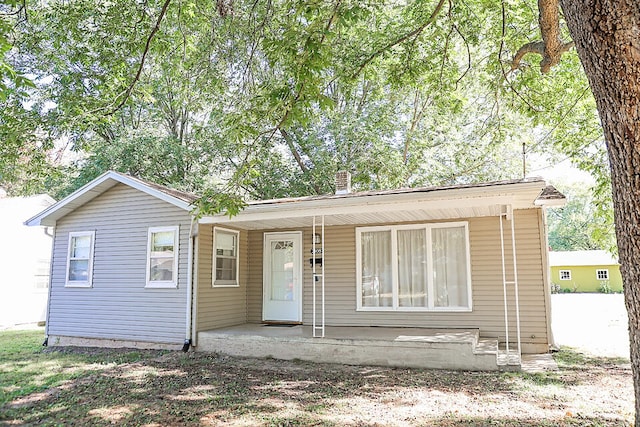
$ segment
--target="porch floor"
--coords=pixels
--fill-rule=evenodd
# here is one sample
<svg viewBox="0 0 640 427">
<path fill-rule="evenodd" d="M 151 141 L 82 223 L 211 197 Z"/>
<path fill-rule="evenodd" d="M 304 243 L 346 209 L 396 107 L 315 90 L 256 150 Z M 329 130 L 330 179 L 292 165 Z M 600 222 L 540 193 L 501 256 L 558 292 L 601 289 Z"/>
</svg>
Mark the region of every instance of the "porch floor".
<svg viewBox="0 0 640 427">
<path fill-rule="evenodd" d="M 373 327 L 325 327 L 325 338 L 313 338 L 311 325 L 280 325 L 244 324 L 230 327 L 198 332 L 196 351 L 208 351 L 240 356 L 269 357 L 288 360 L 297 359 L 316 362 L 337 363 L 360 365 L 375 365 L 464 370 L 481 370 L 518 369 L 520 364 L 510 360 L 508 364 L 499 365 L 497 339 L 480 339 L 478 329 L 440 329 Z"/>
</svg>

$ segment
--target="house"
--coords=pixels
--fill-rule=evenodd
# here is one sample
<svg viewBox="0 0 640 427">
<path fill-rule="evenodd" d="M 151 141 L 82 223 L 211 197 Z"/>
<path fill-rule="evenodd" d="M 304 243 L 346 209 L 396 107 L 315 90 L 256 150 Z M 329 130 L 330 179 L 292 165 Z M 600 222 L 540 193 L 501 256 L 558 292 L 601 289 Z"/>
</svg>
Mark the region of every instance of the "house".
<svg viewBox="0 0 640 427">
<path fill-rule="evenodd" d="M 52 230 L 44 227 L 27 227 L 23 224 L 24 218 L 37 213 L 55 202 L 52 198 L 44 194 L 27 197 L 8 197 L 0 188 L 0 234 L 7 243 L 0 248 L 0 326 L 40 322 L 45 320 L 49 279 L 49 261 L 51 256 Z"/>
<path fill-rule="evenodd" d="M 25 223 L 55 227 L 50 303 L 46 332 L 49 345 L 92 345 L 178 348 L 246 355 L 331 362 L 464 369 L 493 369 L 519 363 L 520 353 L 545 353 L 553 342 L 550 327 L 550 284 L 548 272 L 545 208 L 564 204 L 564 196 L 540 179 L 531 179 L 389 191 L 351 192 L 349 174 L 338 173 L 336 194 L 251 202 L 237 215 L 197 216 L 191 209 L 196 196 L 109 171 Z"/>
<path fill-rule="evenodd" d="M 582 250 L 580 251 L 550 251 L 549 256 L 551 271 L 551 281 L 558 290 L 569 290 L 575 292 L 622 292 L 622 279 L 618 261 L 611 256 L 606 250 Z"/>
</svg>

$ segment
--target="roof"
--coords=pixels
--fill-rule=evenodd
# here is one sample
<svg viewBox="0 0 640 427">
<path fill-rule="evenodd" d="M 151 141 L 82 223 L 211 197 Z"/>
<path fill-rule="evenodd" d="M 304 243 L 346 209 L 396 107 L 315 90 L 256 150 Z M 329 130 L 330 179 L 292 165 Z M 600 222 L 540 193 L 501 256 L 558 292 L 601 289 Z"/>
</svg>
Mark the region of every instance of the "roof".
<svg viewBox="0 0 640 427">
<path fill-rule="evenodd" d="M 519 180 L 496 181 L 483 183 L 359 192 L 336 195 L 326 195 L 275 199 L 249 202 L 243 211 L 231 218 L 223 214 L 200 218 L 200 223 L 232 223 L 239 228 L 258 229 L 311 226 L 315 217 L 327 216 L 325 225 L 358 224 L 417 221 L 485 216 L 510 215 L 511 210 L 564 204 L 564 196 L 552 187 L 548 186 L 542 178 L 528 178 Z M 198 196 L 176 190 L 141 179 L 115 172 L 109 171 L 84 186 L 62 200 L 26 221 L 26 225 L 55 225 L 57 220 L 103 193 L 120 182 L 190 212 Z"/>
<path fill-rule="evenodd" d="M 191 210 L 191 205 L 198 197 L 189 193 L 176 190 L 127 175 L 112 171 L 103 174 L 63 199 L 44 210 L 26 221 L 25 224 L 31 226 L 39 225 L 50 226 L 54 226 L 57 220 L 100 195 L 114 186 L 119 183 L 124 184 L 167 202 L 179 208 L 189 211 Z"/>
<path fill-rule="evenodd" d="M 301 202 L 316 200 L 326 200 L 365 197 L 390 195 L 399 194 L 407 194 L 428 193 L 455 190 L 470 189 L 495 188 L 530 182 L 545 182 L 541 177 L 533 177 L 524 179 L 495 181 L 480 183 L 461 184 L 441 186 L 422 187 L 393 189 L 389 190 L 377 190 L 339 194 L 310 196 L 253 201 L 247 203 L 250 205 L 259 205 Z M 539 193 L 538 200 L 565 200 L 565 196 L 552 186 L 545 184 L 545 188 Z"/>
<path fill-rule="evenodd" d="M 390 222 L 405 222 L 463 218 L 509 214 L 512 209 L 525 209 L 548 206 L 563 206 L 565 201 L 564 196 L 539 177 L 516 180 L 496 181 L 483 183 L 361 192 L 335 195 L 327 195 L 277 199 L 250 202 L 238 215 L 230 218 L 221 214 L 201 218 L 200 223 L 227 224 L 246 229 L 290 228 L 311 226 L 315 217 L 318 222 L 324 216 L 326 225 L 371 224 Z"/>
<path fill-rule="evenodd" d="M 549 256 L 550 266 L 584 266 L 607 265 L 617 265 L 618 261 L 609 253 L 603 250 L 582 250 L 578 251 L 550 251 Z"/>
</svg>

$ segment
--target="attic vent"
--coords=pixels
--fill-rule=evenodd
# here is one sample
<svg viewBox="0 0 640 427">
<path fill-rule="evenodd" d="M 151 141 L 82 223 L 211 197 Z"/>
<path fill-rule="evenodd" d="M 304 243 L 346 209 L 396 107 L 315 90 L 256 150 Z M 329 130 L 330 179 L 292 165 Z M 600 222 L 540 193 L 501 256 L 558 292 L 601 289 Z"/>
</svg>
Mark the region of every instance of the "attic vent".
<svg viewBox="0 0 640 427">
<path fill-rule="evenodd" d="M 337 171 L 335 179 L 335 194 L 339 195 L 343 194 L 347 194 L 351 193 L 351 174 L 346 171 Z"/>
</svg>

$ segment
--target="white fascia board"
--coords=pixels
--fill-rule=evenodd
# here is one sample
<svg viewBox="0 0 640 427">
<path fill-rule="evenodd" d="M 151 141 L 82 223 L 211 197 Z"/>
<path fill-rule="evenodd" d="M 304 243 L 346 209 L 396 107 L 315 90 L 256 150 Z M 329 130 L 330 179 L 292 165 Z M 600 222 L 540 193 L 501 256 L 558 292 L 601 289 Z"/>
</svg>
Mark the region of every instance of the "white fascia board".
<svg viewBox="0 0 640 427">
<path fill-rule="evenodd" d="M 23 223 L 28 226 L 36 226 L 40 225 L 49 226 L 55 226 L 57 219 L 71 212 L 104 192 L 118 183 L 122 183 L 185 210 L 190 211 L 190 205 L 165 193 L 161 192 L 127 176 L 112 171 L 108 171 L 61 200 Z"/>
<path fill-rule="evenodd" d="M 551 208 L 556 207 L 564 207 L 567 203 L 566 199 L 539 199 L 534 202 L 536 206 L 549 207 Z"/>
</svg>

